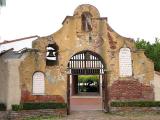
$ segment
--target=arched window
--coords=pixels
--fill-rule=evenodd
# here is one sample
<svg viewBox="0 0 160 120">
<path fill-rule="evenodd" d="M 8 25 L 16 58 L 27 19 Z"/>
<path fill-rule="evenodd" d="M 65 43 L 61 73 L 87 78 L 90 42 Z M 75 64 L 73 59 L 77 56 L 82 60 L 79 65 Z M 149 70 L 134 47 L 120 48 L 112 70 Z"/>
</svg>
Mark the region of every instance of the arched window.
<svg viewBox="0 0 160 120">
<path fill-rule="evenodd" d="M 131 57 L 131 53 L 129 48 L 121 48 L 119 54 L 119 67 L 120 77 L 125 77 L 132 76 L 132 64 Z"/>
<path fill-rule="evenodd" d="M 39 95 L 43 95 L 45 92 L 45 85 L 44 74 L 41 72 L 35 72 L 33 75 L 33 89 L 32 87 L 33 91 L 32 90 L 33 94 Z"/>
</svg>

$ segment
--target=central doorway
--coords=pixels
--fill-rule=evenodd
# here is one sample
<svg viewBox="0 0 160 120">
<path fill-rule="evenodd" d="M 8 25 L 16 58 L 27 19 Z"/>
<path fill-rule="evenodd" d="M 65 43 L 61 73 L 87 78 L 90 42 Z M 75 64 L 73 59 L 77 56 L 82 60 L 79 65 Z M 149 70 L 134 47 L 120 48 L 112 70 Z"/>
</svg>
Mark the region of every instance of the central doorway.
<svg viewBox="0 0 160 120">
<path fill-rule="evenodd" d="M 68 64 L 68 69 L 69 71 L 67 85 L 68 91 L 67 89 L 68 105 L 68 113 L 69 111 L 88 110 L 105 110 L 106 108 L 107 99 L 106 90 L 106 77 L 104 70 L 105 68 L 104 63 L 101 57 L 97 54 L 90 51 L 82 51 L 72 56 Z"/>
<path fill-rule="evenodd" d="M 72 79 L 72 84 L 71 82 L 72 87 L 71 89 L 72 89 L 71 95 L 82 96 L 99 96 L 101 92 L 100 93 L 101 89 L 100 88 L 101 82 L 99 77 L 101 76 L 98 75 L 75 75 L 77 76 L 72 78 L 78 78 L 76 79 Z"/>
</svg>

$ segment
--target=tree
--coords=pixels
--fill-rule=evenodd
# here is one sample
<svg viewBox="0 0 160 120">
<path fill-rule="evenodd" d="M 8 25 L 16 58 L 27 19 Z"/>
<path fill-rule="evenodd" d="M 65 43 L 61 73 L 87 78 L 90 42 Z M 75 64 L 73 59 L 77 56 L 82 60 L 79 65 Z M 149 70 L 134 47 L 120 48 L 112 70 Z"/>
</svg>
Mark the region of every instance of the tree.
<svg viewBox="0 0 160 120">
<path fill-rule="evenodd" d="M 0 7 L 3 6 L 7 5 L 6 4 L 6 0 L 0 0 Z"/>
<path fill-rule="evenodd" d="M 160 71 L 160 39 L 156 38 L 155 41 L 155 43 L 150 44 L 152 43 L 146 41 L 143 39 L 140 40 L 139 38 L 136 42 L 136 45 L 137 49 L 144 49 L 145 51 L 145 55 L 149 58 L 154 62 L 154 68 L 156 71 Z"/>
</svg>

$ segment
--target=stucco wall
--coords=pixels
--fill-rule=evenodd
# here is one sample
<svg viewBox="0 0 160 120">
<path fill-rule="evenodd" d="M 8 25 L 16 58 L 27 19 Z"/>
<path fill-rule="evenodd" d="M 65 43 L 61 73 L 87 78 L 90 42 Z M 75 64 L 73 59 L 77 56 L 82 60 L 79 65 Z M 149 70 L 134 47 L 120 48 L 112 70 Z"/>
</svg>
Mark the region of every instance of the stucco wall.
<svg viewBox="0 0 160 120">
<path fill-rule="evenodd" d="M 21 62 L 21 59 L 9 59 L 6 61 L 8 64 L 8 78 L 7 82 L 8 80 L 7 89 L 7 99 L 6 101 L 7 105 L 7 109 L 11 109 L 11 105 L 14 104 L 19 104 L 20 102 L 21 95 L 20 84 L 19 70 L 19 66 Z"/>
<path fill-rule="evenodd" d="M 8 69 L 7 65 L 8 66 L 6 62 L 4 60 L 2 56 L 0 58 L 0 103 L 6 103 L 7 95 L 7 88 L 8 74 L 8 70 L 7 67 Z"/>
<path fill-rule="evenodd" d="M 155 100 L 158 101 L 160 101 L 160 73 L 159 72 L 155 72 L 154 75 L 154 84 L 153 82 L 154 86 Z"/>
<path fill-rule="evenodd" d="M 123 47 L 130 48 L 132 57 L 131 60 L 133 61 L 132 63 L 133 73 L 130 77 L 137 80 L 144 85 L 151 86 L 151 82 L 154 78 L 153 74 L 154 68 L 152 61 L 146 58 L 143 51 L 139 51 L 136 49 L 134 40 L 129 38 L 124 37 L 115 32 L 108 24 L 107 18 L 100 17 L 99 13 L 95 7 L 90 5 L 80 5 L 75 11 L 73 16 L 67 16 L 63 22 L 63 27 L 56 32 L 50 35 L 45 37 L 41 37 L 34 41 L 32 47 L 38 49 L 38 52 L 30 52 L 28 57 L 21 63 L 20 68 L 20 75 L 22 91 L 26 91 L 23 93 L 28 93 L 30 94 L 28 98 L 32 99 L 36 96 L 32 96 L 32 76 L 35 71 L 42 71 L 45 75 L 45 95 L 52 95 L 61 97 L 65 102 L 67 99 L 67 65 L 71 57 L 75 54 L 81 51 L 91 51 L 101 56 L 104 61 L 105 66 L 106 66 L 105 70 L 108 71 L 107 74 L 108 87 L 112 85 L 115 81 L 120 80 L 124 80 L 127 78 L 120 78 L 119 71 L 119 50 Z M 55 43 L 59 46 L 58 57 L 58 64 L 53 66 L 46 66 L 45 58 L 46 54 L 46 48 L 48 45 L 53 43 Z M 82 30 L 82 23 L 81 14 L 84 12 L 90 12 L 92 15 L 92 31 L 86 32 Z"/>
<path fill-rule="evenodd" d="M 19 67 L 21 62 L 25 57 L 26 55 L 25 54 L 20 58 L 9 58 L 9 56 L 5 54 L 3 54 L 0 58 L 0 83 L 1 81 L 0 88 L 0 102 L 5 103 L 7 107 L 7 109 L 11 109 L 11 105 L 14 104 L 19 104 L 20 102 L 21 95 L 20 80 L 20 76 Z"/>
<path fill-rule="evenodd" d="M 45 102 L 52 101 L 64 103 L 67 103 L 67 81 L 68 71 L 67 66 L 70 59 L 77 53 L 84 51 L 89 51 L 98 55 L 103 59 L 104 66 L 105 66 L 104 70 L 106 75 L 107 80 L 106 84 L 107 88 L 105 88 L 106 92 L 107 99 L 112 100 L 153 100 L 155 95 L 155 100 L 160 100 L 160 77 L 156 74 L 154 74 L 154 66 L 153 62 L 146 57 L 143 51 L 136 49 L 134 40 L 130 38 L 123 37 L 116 32 L 109 26 L 108 21 L 106 17 L 101 17 L 97 9 L 93 5 L 79 5 L 74 12 L 73 16 L 67 16 L 63 22 L 63 27 L 56 32 L 48 36 L 40 37 L 32 43 L 32 50 L 27 51 L 27 53 L 23 51 L 24 53 L 21 57 L 17 58 L 13 56 L 4 58 L 5 54 L 0 56 L 0 102 L 7 104 L 7 109 L 11 109 L 11 104 L 18 104 L 21 102 Z M 120 77 L 119 62 L 119 52 L 121 48 L 129 48 L 131 52 L 132 70 L 132 75 L 125 77 Z M 35 95 L 32 93 L 33 79 L 32 81 L 33 74 L 38 71 L 43 73 L 45 77 L 45 95 Z M 58 61 L 56 65 L 50 66 L 46 66 L 46 56 L 47 48 L 48 44 L 56 44 L 55 43 L 59 46 L 58 54 Z M 92 30 L 88 32 L 82 30 L 82 20 L 81 16 L 83 12 L 88 12 L 91 14 L 91 18 Z"/>
</svg>

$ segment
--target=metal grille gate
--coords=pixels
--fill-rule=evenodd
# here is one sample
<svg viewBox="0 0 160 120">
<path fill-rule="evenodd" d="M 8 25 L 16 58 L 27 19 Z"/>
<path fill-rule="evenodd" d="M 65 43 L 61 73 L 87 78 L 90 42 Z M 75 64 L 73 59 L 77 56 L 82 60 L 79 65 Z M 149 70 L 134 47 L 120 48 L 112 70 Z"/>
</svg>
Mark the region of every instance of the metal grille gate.
<svg viewBox="0 0 160 120">
<path fill-rule="evenodd" d="M 91 52 L 87 51 L 79 53 L 78 53 L 73 56 L 70 60 L 68 64 L 69 74 L 76 75 L 86 75 L 93 74 L 91 75 L 98 74 L 104 74 L 104 66 L 101 61 L 97 55 Z"/>
</svg>

